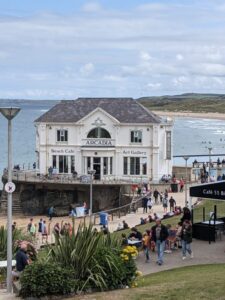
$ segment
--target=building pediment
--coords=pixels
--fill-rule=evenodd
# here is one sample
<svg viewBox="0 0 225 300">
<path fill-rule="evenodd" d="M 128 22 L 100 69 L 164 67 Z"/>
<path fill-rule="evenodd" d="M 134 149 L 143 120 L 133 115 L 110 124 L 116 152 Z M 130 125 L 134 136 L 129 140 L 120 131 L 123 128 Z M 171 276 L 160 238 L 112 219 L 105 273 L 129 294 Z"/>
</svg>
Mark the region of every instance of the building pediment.
<svg viewBox="0 0 225 300">
<path fill-rule="evenodd" d="M 115 124 L 120 124 L 120 122 L 106 111 L 99 107 L 98 107 L 92 111 L 76 123 L 77 124 L 83 124 L 88 122 L 89 119 L 91 123 L 89 124 L 93 127 L 102 127 L 109 123 L 109 122 Z"/>
</svg>

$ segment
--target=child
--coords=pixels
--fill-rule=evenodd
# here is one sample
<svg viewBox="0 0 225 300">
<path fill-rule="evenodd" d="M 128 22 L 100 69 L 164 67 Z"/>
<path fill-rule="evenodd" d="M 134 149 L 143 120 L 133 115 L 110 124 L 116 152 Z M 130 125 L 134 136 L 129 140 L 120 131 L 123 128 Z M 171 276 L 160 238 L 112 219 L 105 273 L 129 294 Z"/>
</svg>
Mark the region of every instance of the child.
<svg viewBox="0 0 225 300">
<path fill-rule="evenodd" d="M 149 247 L 150 237 L 146 232 L 143 234 L 142 243 L 144 252 L 146 257 L 146 261 L 144 262 L 148 263 L 150 260 L 149 251 Z"/>
</svg>

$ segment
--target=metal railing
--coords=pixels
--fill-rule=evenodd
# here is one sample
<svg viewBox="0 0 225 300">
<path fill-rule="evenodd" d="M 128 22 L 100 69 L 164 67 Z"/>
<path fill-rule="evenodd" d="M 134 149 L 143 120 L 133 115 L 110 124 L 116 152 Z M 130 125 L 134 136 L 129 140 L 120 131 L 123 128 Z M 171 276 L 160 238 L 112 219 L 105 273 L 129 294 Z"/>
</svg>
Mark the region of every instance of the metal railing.
<svg viewBox="0 0 225 300">
<path fill-rule="evenodd" d="M 74 176 L 73 174 L 47 174 L 47 175 L 39 173 L 38 170 L 20 170 L 14 169 L 13 172 L 13 181 L 24 182 L 32 182 L 55 183 L 64 183 L 71 184 L 69 183 L 84 184 L 90 184 L 90 180 L 88 175 L 78 175 Z M 121 178 L 117 176 L 109 175 L 104 175 L 101 180 L 93 180 L 94 185 L 95 184 L 140 184 L 145 183 L 149 181 L 149 179 L 145 177 L 136 177 L 132 176 L 127 178 Z M 7 170 L 5 169 L 3 174 L 3 178 L 7 179 Z"/>
</svg>

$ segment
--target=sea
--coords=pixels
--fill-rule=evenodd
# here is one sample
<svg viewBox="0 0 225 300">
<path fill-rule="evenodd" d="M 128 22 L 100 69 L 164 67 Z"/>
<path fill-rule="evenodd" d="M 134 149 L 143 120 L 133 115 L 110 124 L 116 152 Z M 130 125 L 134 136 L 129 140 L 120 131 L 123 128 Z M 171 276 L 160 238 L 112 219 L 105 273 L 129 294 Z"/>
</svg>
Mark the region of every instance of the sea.
<svg viewBox="0 0 225 300">
<path fill-rule="evenodd" d="M 173 145 L 173 155 L 190 155 L 209 154 L 208 147 L 213 147 L 212 153 L 217 154 L 223 154 L 225 159 L 225 120 L 219 120 L 202 118 L 176 117 L 174 120 Z M 35 131 L 34 120 L 44 113 L 48 109 L 41 107 L 35 107 L 34 109 L 30 107 L 22 109 L 13 121 L 13 164 L 15 165 L 19 164 L 21 168 L 27 169 L 28 167 L 32 168 L 33 163 L 36 159 L 35 150 Z M 7 165 L 7 122 L 5 118 L 0 115 L 0 173 L 1 175 L 3 170 Z M 174 165 L 179 165 L 184 166 L 185 162 L 183 158 L 174 158 Z M 197 161 L 208 161 L 207 157 L 198 158 Z M 187 161 L 190 165 L 195 158 L 193 157 Z"/>
</svg>

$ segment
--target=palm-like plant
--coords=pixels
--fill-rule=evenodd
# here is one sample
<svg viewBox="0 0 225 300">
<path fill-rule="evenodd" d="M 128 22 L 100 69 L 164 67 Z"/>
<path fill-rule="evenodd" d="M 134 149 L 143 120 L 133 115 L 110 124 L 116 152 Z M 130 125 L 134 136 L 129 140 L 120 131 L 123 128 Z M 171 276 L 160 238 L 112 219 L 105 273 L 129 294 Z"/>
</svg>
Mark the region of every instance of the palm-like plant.
<svg viewBox="0 0 225 300">
<path fill-rule="evenodd" d="M 76 279 L 83 283 L 79 290 L 87 289 L 87 287 L 96 287 L 101 289 L 108 288 L 105 279 L 107 275 L 106 272 L 106 265 L 108 271 L 117 270 L 117 266 L 114 262 L 114 256 L 109 254 L 105 255 L 104 260 L 104 268 L 102 265 L 102 259 L 98 260 L 100 251 L 105 248 L 110 249 L 111 253 L 115 251 L 117 256 L 119 244 L 117 240 L 110 237 L 110 235 L 105 236 L 105 235 L 94 231 L 92 226 L 87 227 L 79 226 L 76 234 L 71 236 L 67 235 L 59 238 L 56 245 L 51 247 L 49 252 L 48 259 L 61 264 L 63 267 L 73 268 Z"/>
<path fill-rule="evenodd" d="M 26 235 L 19 229 L 15 229 L 12 233 L 12 250 L 13 256 L 14 256 L 18 248 L 18 244 L 16 242 L 20 240 L 25 240 L 30 242 L 32 239 L 32 238 Z M 1 226 L 0 229 L 0 260 L 6 260 L 7 256 L 7 229 L 3 226 Z"/>
</svg>

